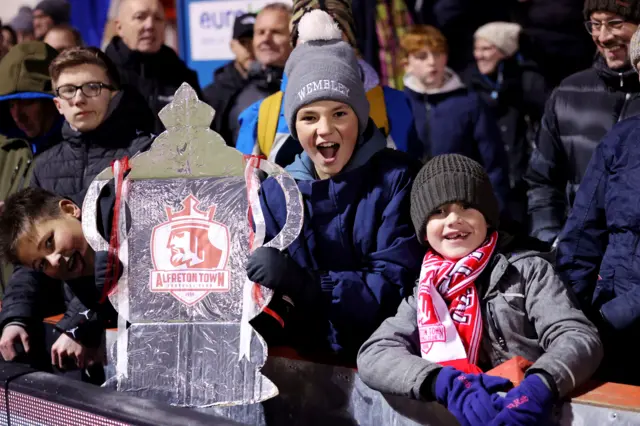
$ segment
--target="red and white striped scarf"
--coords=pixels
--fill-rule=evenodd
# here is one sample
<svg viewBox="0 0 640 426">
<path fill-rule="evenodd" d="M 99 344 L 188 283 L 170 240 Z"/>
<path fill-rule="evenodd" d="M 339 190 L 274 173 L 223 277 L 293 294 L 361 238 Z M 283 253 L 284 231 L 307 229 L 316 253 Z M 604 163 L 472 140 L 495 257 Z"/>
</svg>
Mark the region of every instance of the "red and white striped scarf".
<svg viewBox="0 0 640 426">
<path fill-rule="evenodd" d="M 478 373 L 482 371 L 476 366 L 482 335 L 483 323 L 475 280 L 487 265 L 496 246 L 499 233 L 493 232 L 483 246 L 456 262 L 444 259 L 430 249 L 424 258 L 419 281 L 417 311 L 417 316 L 422 358 L 446 366 L 450 366 L 467 373 Z"/>
</svg>

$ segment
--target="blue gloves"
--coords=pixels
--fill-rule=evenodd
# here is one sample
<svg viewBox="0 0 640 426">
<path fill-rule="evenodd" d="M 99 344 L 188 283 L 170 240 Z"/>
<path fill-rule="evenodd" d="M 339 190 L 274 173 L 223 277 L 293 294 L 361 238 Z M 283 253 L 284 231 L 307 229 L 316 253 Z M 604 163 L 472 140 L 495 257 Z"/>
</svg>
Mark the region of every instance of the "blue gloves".
<svg viewBox="0 0 640 426">
<path fill-rule="evenodd" d="M 494 393 L 505 390 L 511 386 L 511 382 L 507 379 L 481 374 L 466 374 L 451 367 L 444 367 L 439 371 L 435 384 L 435 396 L 437 401 L 445 406 L 456 418 L 462 426 L 486 426 L 496 417 L 505 404 L 503 398 Z"/>
<path fill-rule="evenodd" d="M 502 402 L 504 407 L 491 424 L 491 426 L 531 426 L 548 424 L 555 398 L 552 392 L 539 376 L 535 374 L 531 374 L 522 381 L 519 386 L 509 391 L 504 398 Z"/>
</svg>

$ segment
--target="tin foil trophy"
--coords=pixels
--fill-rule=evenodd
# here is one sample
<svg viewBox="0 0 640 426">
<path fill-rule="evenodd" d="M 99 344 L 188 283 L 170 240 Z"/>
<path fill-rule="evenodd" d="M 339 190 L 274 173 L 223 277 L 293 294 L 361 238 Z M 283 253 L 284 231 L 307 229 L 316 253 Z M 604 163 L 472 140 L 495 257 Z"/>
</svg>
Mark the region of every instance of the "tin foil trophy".
<svg viewBox="0 0 640 426">
<path fill-rule="evenodd" d="M 277 387 L 259 372 L 267 357 L 267 345 L 248 323 L 270 302 L 271 291 L 249 281 L 244 268 L 249 252 L 264 243 L 264 222 L 257 193 L 264 173 L 279 181 L 288 204 L 287 222 L 278 236 L 266 244 L 283 250 L 300 234 L 303 218 L 302 199 L 294 180 L 278 166 L 256 157 L 244 158 L 239 151 L 227 146 L 219 135 L 209 129 L 214 112 L 212 108 L 200 101 L 191 87 L 184 83 L 176 93 L 174 100 L 158 114 L 168 130 L 158 137 L 149 151 L 125 162 L 116 162 L 112 170 L 105 170 L 91 185 L 84 203 L 83 229 L 93 249 L 116 251 L 122 266 L 122 274 L 109 298 L 121 317 L 114 351 L 116 374 L 111 383 L 118 390 L 180 406 L 198 407 L 223 406 L 257 403 L 277 395 Z M 106 241 L 96 227 L 97 206 L 107 185 L 116 191 L 114 214 L 118 233 Z"/>
</svg>

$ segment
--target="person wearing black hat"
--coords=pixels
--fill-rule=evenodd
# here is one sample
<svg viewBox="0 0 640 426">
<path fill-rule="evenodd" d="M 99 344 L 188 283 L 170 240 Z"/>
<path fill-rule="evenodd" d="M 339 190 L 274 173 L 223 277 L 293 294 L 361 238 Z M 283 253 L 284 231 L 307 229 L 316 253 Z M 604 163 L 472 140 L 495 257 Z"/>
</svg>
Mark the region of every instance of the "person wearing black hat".
<svg viewBox="0 0 640 426">
<path fill-rule="evenodd" d="M 33 11 L 33 22 L 34 36 L 38 39 L 42 39 L 50 28 L 57 25 L 66 24 L 70 24 L 70 5 L 67 0 L 41 0 L 36 6 Z"/>
<path fill-rule="evenodd" d="M 458 153 L 433 157 L 419 172 L 412 185 L 410 211 L 418 240 L 428 248 L 413 294 L 402 301 L 394 317 L 386 319 L 361 348 L 357 359 L 359 376 L 371 388 L 385 393 L 441 403 L 462 425 L 549 425 L 554 404 L 592 376 L 603 356 L 602 346 L 596 329 L 579 308 L 570 293 L 552 267 L 553 252 L 538 253 L 536 243 L 512 237 L 499 230 L 499 208 L 489 177 L 479 163 Z M 534 362 L 517 387 L 511 388 L 508 380 L 483 374 L 517 355 Z M 503 398 L 495 393 L 509 390 Z"/>
<path fill-rule="evenodd" d="M 593 153 L 603 137 L 619 121 L 640 114 L 640 85 L 637 74 L 628 58 L 630 41 L 640 22 L 640 0 L 586 0 L 583 9 L 586 31 L 590 34 L 598 52 L 592 67 L 569 76 L 556 89 L 547 102 L 541 124 L 536 148 L 533 152 L 525 178 L 529 185 L 528 196 L 528 209 L 531 225 L 531 235 L 545 242 L 554 242 L 564 224 Z"/>
<path fill-rule="evenodd" d="M 238 105 L 236 101 L 237 95 L 245 88 L 249 75 L 249 71 L 255 59 L 252 43 L 256 13 L 247 13 L 236 17 L 233 27 L 233 32 L 230 47 L 235 59 L 222 67 L 214 71 L 213 82 L 204 88 L 203 92 L 204 100 L 215 109 L 216 113 L 210 128 L 220 134 L 229 146 L 234 146 L 238 129 L 238 114 L 248 105 Z"/>
</svg>

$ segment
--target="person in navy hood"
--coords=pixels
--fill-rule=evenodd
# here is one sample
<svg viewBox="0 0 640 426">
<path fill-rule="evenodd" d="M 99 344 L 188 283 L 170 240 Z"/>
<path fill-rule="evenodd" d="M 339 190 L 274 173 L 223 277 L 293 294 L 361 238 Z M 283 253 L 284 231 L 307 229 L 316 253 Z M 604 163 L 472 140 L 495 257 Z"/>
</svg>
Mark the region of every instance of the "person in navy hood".
<svg viewBox="0 0 640 426">
<path fill-rule="evenodd" d="M 290 317 L 284 319 L 286 342 L 301 351 L 333 353 L 352 363 L 360 346 L 384 319 L 394 314 L 408 287 L 412 287 L 419 271 L 423 249 L 413 234 L 409 209 L 410 188 L 420 165 L 404 153 L 386 148 L 386 140 L 369 117 L 369 107 L 354 51 L 342 38 L 338 27 L 323 29 L 330 34 L 308 34 L 304 16 L 299 25 L 300 34 L 306 41 L 295 48 L 285 68 L 289 80 L 284 102 L 285 115 L 293 136 L 305 149 L 287 169 L 297 182 L 304 201 L 304 225 L 300 237 L 284 252 L 271 248 L 257 248 L 246 265 L 249 279 L 276 291 L 275 303 L 282 307 L 283 294 L 294 308 L 284 310 Z M 267 179 L 261 189 L 261 203 L 265 219 L 267 239 L 273 238 L 285 224 L 287 214 L 284 194 L 273 179 Z M 254 326 L 273 345 L 273 339 L 254 321 Z"/>
<path fill-rule="evenodd" d="M 425 160 L 433 156 L 455 153 L 467 156 L 480 163 L 488 173 L 502 211 L 504 212 L 509 191 L 508 162 L 496 121 L 489 108 L 476 93 L 468 91 L 456 73 L 446 67 L 448 55 L 447 41 L 439 30 L 430 26 L 417 26 L 408 32 L 401 41 L 406 73 L 404 78 L 405 92 L 411 105 L 421 146 L 415 146 L 411 153 Z"/>
</svg>

